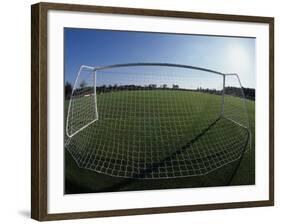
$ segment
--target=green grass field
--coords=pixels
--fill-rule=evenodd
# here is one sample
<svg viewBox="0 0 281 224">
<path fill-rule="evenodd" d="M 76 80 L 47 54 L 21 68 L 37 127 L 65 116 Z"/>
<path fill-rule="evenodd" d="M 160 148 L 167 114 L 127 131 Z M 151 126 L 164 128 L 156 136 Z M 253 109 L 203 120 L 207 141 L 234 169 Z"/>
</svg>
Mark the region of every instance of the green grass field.
<svg viewBox="0 0 281 224">
<path fill-rule="evenodd" d="M 226 120 L 221 119 L 205 132 L 209 125 L 218 118 L 221 110 L 221 97 L 216 95 L 187 91 L 163 90 L 135 91 L 122 91 L 105 93 L 97 95 L 98 109 L 98 120 L 73 137 L 71 141 L 72 147 L 65 151 L 65 193 L 81 193 L 115 191 L 176 188 L 233 185 L 255 184 L 255 144 L 254 140 L 255 120 L 255 101 L 246 101 L 249 114 L 250 128 L 252 135 L 252 150 L 247 150 L 239 165 L 239 160 L 220 166 L 220 161 L 230 161 L 243 151 L 243 144 L 246 134 L 244 129 Z M 245 123 L 245 115 L 241 98 L 228 96 L 225 100 L 225 115 L 234 120 Z M 77 127 L 83 126 L 88 113 L 87 108 L 92 97 L 75 99 L 79 109 L 84 108 L 82 116 L 77 116 L 73 121 Z M 167 164 L 172 163 L 168 158 L 176 153 L 176 157 L 187 157 L 192 161 L 196 160 L 192 168 L 181 167 L 181 161 L 171 171 Z M 158 168 L 145 175 L 148 179 L 141 179 L 124 178 L 146 170 L 147 164 L 161 164 L 163 169 Z M 207 165 L 204 160 L 210 151 L 220 159 L 211 158 L 213 162 Z M 192 141 L 192 146 L 183 152 L 183 146 Z M 68 101 L 65 101 L 65 118 L 67 117 Z M 165 179 L 150 179 L 153 177 L 162 177 Z M 85 168 L 79 168 L 77 164 Z M 167 178 L 174 174 L 173 178 Z M 208 174 L 202 175 L 209 170 Z"/>
</svg>

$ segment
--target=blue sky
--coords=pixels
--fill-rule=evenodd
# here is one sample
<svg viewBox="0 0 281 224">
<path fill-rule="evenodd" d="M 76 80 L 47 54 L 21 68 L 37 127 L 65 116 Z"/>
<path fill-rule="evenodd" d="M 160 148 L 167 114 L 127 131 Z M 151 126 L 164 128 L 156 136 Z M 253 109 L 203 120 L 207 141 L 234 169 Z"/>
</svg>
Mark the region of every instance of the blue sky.
<svg viewBox="0 0 281 224">
<path fill-rule="evenodd" d="M 179 34 L 167 34 L 157 33 L 135 32 L 88 29 L 72 28 L 64 28 L 64 46 L 65 68 L 65 80 L 73 84 L 78 71 L 82 64 L 92 66 L 100 66 L 113 64 L 142 62 L 169 63 L 183 64 L 202 67 L 226 73 L 238 73 L 244 87 L 248 87 L 255 88 L 255 38 L 249 38 L 225 37 Z M 157 77 L 157 84 L 166 83 L 171 84 L 173 81 L 170 75 L 163 75 L 162 78 Z M 117 83 L 120 77 L 111 75 L 112 83 Z M 122 75 L 123 80 L 129 80 L 134 78 L 128 76 Z M 194 75 L 192 80 L 196 83 L 196 77 L 200 76 Z M 206 78 L 204 83 L 210 83 L 210 79 Z M 166 73 L 162 67 L 158 72 Z M 193 74 L 197 74 L 193 71 L 188 71 Z M 181 84 L 188 87 L 188 84 Z M 209 85 L 215 88 L 215 85 Z M 189 78 L 188 82 L 192 81 Z"/>
</svg>

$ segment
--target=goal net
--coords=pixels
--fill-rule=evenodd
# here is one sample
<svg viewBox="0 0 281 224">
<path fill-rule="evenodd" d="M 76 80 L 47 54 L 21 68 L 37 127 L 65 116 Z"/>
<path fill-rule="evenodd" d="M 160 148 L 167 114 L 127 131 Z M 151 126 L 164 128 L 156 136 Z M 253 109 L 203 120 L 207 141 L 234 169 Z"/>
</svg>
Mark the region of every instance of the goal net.
<svg viewBox="0 0 281 224">
<path fill-rule="evenodd" d="M 249 144 L 250 135 L 248 114 L 246 106 L 246 101 L 238 75 L 234 74 L 225 74 L 195 67 L 170 64 L 128 64 L 122 65 L 93 68 L 85 66 L 81 67 L 75 82 L 70 99 L 66 99 L 66 129 L 65 146 L 76 162 L 79 167 L 113 176 L 131 178 L 147 178 L 147 179 L 184 177 L 205 175 L 214 170 L 241 159 Z"/>
</svg>

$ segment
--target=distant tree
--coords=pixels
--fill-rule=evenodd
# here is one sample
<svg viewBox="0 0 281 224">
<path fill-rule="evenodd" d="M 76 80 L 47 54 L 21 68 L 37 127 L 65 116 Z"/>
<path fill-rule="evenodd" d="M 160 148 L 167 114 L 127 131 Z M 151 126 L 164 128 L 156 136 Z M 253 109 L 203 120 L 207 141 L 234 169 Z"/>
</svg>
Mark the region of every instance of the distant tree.
<svg viewBox="0 0 281 224">
<path fill-rule="evenodd" d="M 179 85 L 173 84 L 172 87 L 174 89 L 179 89 Z"/>
<path fill-rule="evenodd" d="M 80 87 L 80 88 L 84 88 L 86 85 L 86 83 L 84 79 L 82 82 L 81 80 Z"/>
<path fill-rule="evenodd" d="M 68 100 L 71 96 L 72 90 L 73 88 L 71 84 L 72 83 L 66 82 L 65 87 L 65 96 Z"/>
<path fill-rule="evenodd" d="M 149 84 L 149 88 L 153 89 L 158 87 L 157 86 L 156 84 L 155 84 Z"/>
</svg>

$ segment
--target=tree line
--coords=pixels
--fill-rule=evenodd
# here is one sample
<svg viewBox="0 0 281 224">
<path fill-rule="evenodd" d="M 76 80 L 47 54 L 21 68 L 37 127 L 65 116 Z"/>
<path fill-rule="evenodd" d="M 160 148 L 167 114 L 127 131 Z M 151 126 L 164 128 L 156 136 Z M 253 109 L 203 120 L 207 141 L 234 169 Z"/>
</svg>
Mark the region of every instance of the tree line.
<svg viewBox="0 0 281 224">
<path fill-rule="evenodd" d="M 174 84 L 170 87 L 166 84 L 161 85 L 157 86 L 156 84 L 150 84 L 145 86 L 139 85 L 120 85 L 114 84 L 116 85 L 107 85 L 97 86 L 96 89 L 96 93 L 98 94 L 116 91 L 121 91 L 125 90 L 129 91 L 136 90 L 170 90 L 189 91 L 202 92 L 211 94 L 220 95 L 222 94 L 222 90 L 213 89 L 209 88 L 203 88 L 199 87 L 196 89 L 192 89 L 180 88 L 179 85 Z M 79 95 L 93 94 L 94 92 L 94 88 L 88 86 L 83 83 L 75 90 L 74 94 L 77 95 L 81 94 Z M 244 97 L 240 88 L 230 86 L 226 86 L 224 90 L 225 94 L 234 96 L 239 97 Z M 255 100 L 255 89 L 251 88 L 246 88 L 242 87 L 246 99 L 253 100 Z M 71 84 L 68 82 L 66 82 L 65 87 L 65 98 L 68 99 L 71 97 L 72 92 L 73 88 Z"/>
</svg>

